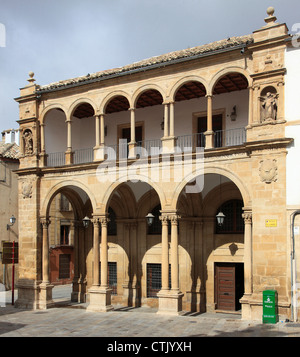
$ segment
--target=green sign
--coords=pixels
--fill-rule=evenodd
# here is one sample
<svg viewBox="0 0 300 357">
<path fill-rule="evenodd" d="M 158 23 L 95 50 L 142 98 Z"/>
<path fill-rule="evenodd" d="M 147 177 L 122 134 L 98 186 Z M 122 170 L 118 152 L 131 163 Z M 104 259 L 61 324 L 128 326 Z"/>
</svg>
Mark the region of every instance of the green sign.
<svg viewBox="0 0 300 357">
<path fill-rule="evenodd" d="M 273 290 L 266 290 L 264 291 L 263 292 L 263 323 L 272 323 L 274 324 L 278 322 L 278 300 L 277 291 Z"/>
</svg>

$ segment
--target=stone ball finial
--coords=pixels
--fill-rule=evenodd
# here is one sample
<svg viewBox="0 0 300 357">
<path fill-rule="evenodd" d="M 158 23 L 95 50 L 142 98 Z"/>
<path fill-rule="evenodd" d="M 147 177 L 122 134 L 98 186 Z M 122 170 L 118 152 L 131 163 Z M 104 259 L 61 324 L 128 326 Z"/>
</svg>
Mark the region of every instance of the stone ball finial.
<svg viewBox="0 0 300 357">
<path fill-rule="evenodd" d="M 27 81 L 31 84 L 35 82 L 34 76 L 34 72 L 30 71 L 29 74 L 29 79 Z"/>
<path fill-rule="evenodd" d="M 268 7 L 267 9 L 267 13 L 269 16 L 273 16 L 273 15 L 275 11 L 274 7 Z"/>
</svg>

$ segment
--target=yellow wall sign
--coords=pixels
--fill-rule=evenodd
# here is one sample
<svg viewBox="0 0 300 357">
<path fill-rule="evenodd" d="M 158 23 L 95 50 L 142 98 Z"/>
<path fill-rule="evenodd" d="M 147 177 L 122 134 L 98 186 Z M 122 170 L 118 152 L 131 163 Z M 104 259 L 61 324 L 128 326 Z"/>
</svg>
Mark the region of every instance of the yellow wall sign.
<svg viewBox="0 0 300 357">
<path fill-rule="evenodd" d="M 277 227 L 277 219 L 268 219 L 266 220 L 265 221 L 265 227 Z"/>
</svg>

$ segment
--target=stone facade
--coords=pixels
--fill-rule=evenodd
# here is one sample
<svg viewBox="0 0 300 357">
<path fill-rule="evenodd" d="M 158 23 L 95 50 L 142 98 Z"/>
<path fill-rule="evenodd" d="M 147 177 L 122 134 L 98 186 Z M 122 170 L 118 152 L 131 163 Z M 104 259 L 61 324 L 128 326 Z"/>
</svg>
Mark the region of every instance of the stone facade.
<svg viewBox="0 0 300 357">
<path fill-rule="evenodd" d="M 41 87 L 35 84 L 34 74 L 30 73 L 29 83 L 16 99 L 20 107 L 21 152 L 19 179 L 20 272 L 18 305 L 33 308 L 46 308 L 52 305 L 52 287 L 49 276 L 49 236 L 54 214 L 50 208 L 57 195 L 64 194 L 71 203 L 74 240 L 74 275 L 72 299 L 80 302 L 88 300 L 91 311 L 110 311 L 115 303 L 127 306 L 149 305 L 158 307 L 159 313 L 178 314 L 185 310 L 202 312 L 229 309 L 224 300 L 234 291 L 241 307 L 229 308 L 235 310 L 241 308 L 243 318 L 260 319 L 262 312 L 262 290 L 277 289 L 279 298 L 279 315 L 288 317 L 291 313 L 289 212 L 286 206 L 286 157 L 294 139 L 285 135 L 285 54 L 292 41 L 286 25 L 277 23 L 273 9 L 268 9 L 265 26 L 251 34 L 157 57 L 127 66 Z M 243 275 L 235 280 L 233 290 L 223 297 L 216 279 L 217 267 L 235 269 L 236 274 L 242 266 Z M 232 225 L 221 231 L 216 222 L 217 210 L 231 206 L 224 218 Z M 153 212 L 158 229 L 149 228 L 145 216 Z M 88 228 L 82 225 L 85 216 L 90 218 Z M 237 282 L 242 286 L 242 295 L 237 295 Z M 127 140 L 124 144 L 117 139 Z"/>
</svg>

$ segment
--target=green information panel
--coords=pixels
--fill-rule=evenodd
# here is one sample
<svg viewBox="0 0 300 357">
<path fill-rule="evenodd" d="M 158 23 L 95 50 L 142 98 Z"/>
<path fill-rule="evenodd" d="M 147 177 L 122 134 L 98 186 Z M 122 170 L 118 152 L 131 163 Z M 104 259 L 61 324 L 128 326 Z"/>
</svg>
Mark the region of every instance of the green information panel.
<svg viewBox="0 0 300 357">
<path fill-rule="evenodd" d="M 270 323 L 274 324 L 278 322 L 278 298 L 277 291 L 273 290 L 266 290 L 264 291 L 263 292 L 263 323 Z"/>
</svg>

